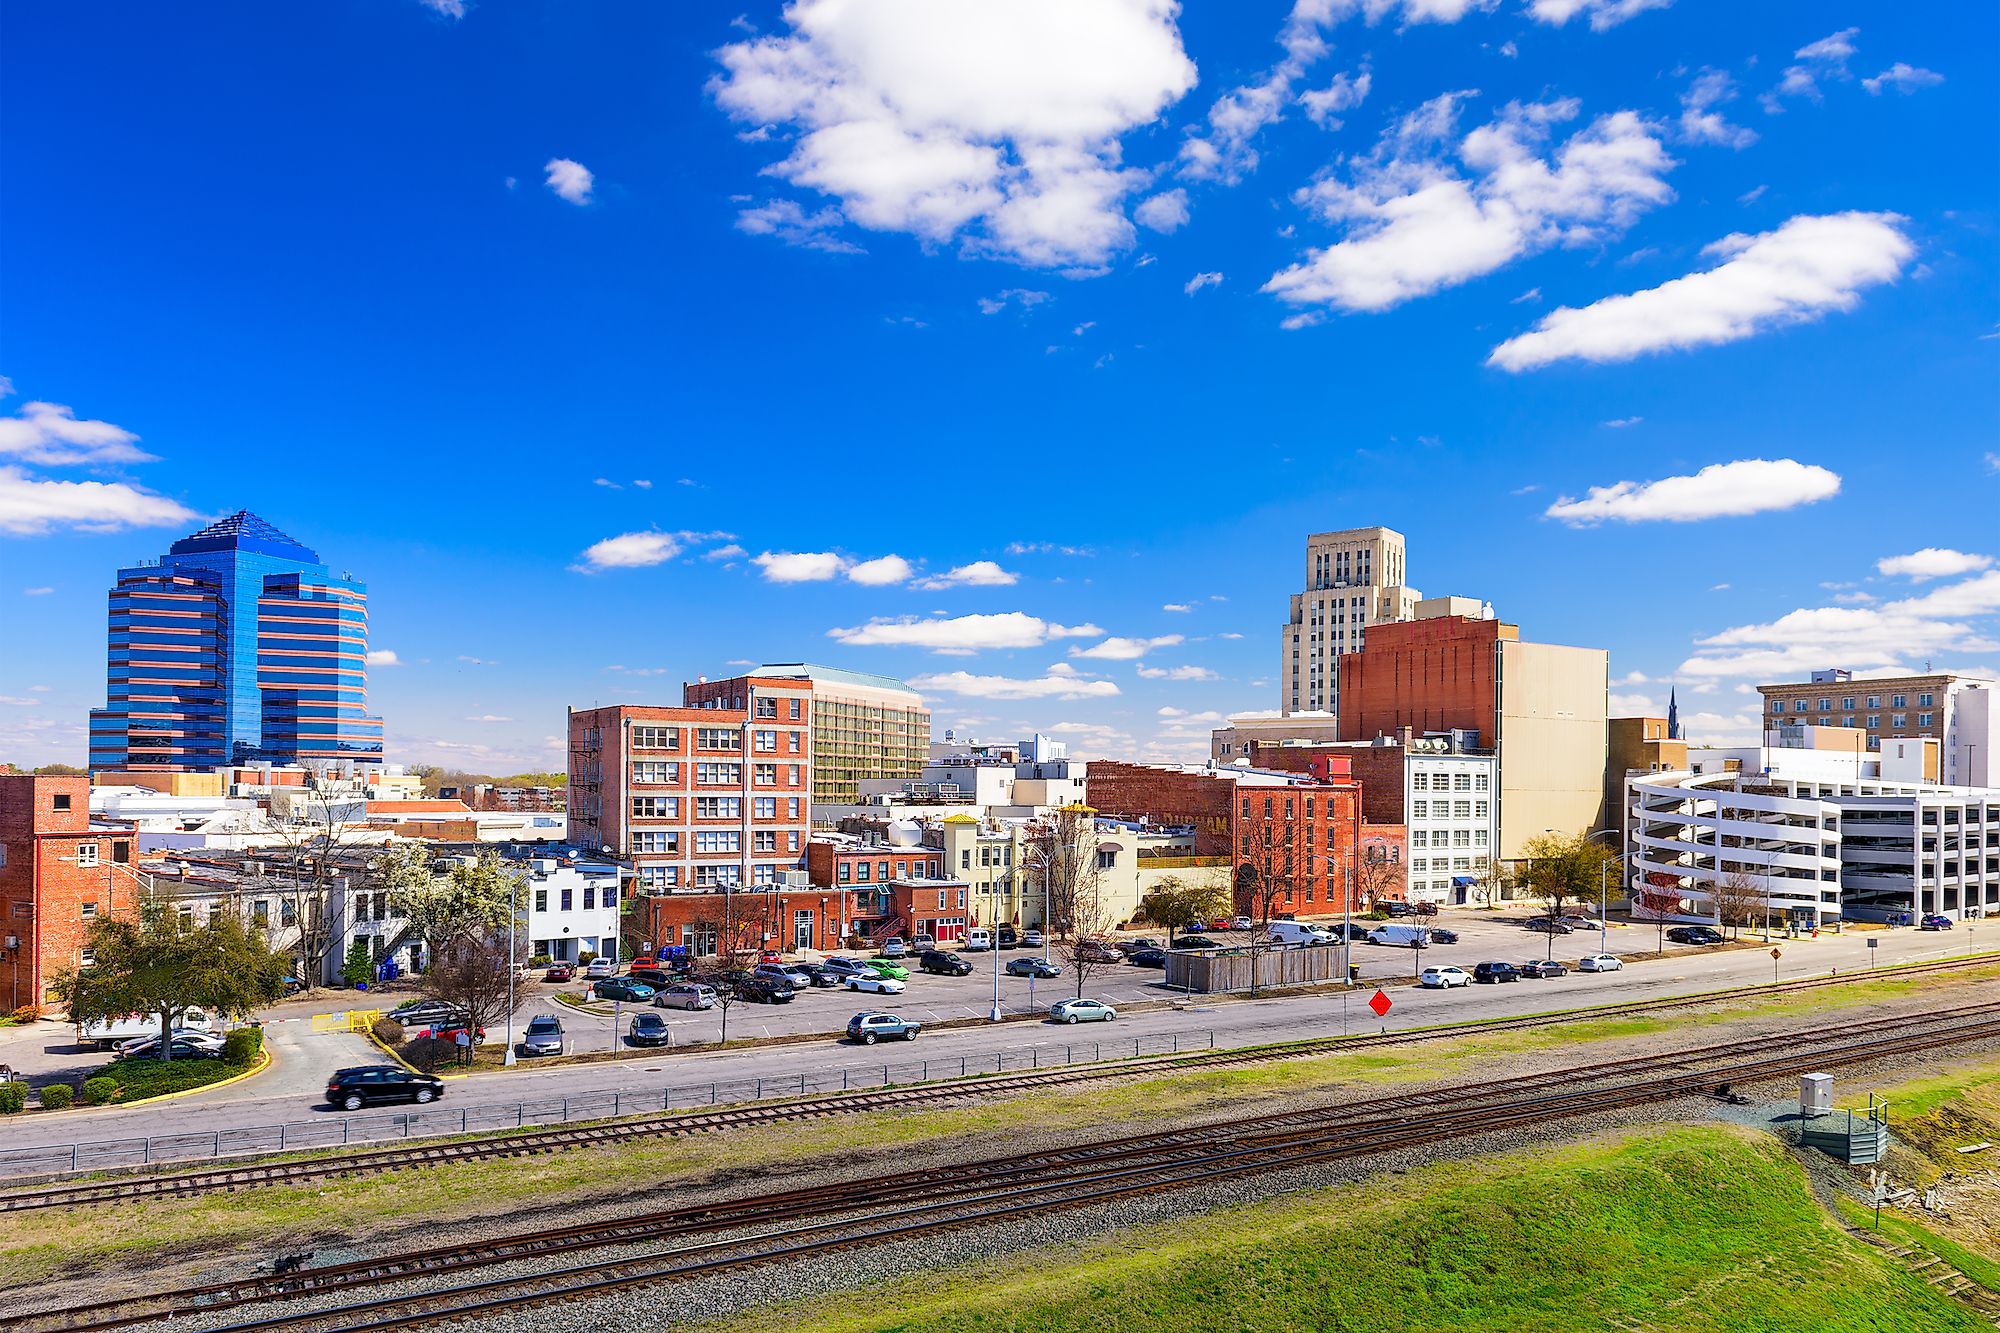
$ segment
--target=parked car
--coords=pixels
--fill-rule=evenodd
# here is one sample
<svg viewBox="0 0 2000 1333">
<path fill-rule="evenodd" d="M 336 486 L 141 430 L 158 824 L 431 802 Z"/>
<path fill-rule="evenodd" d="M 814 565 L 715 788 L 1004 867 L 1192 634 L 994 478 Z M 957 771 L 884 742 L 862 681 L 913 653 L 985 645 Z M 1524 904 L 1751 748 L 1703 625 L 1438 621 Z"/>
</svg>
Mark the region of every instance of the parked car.
<svg viewBox="0 0 2000 1333">
<path fill-rule="evenodd" d="M 1472 977 L 1461 968 L 1448 965 L 1426 967 L 1420 975 L 1420 984 L 1427 988 L 1448 988 L 1456 986 L 1460 987 L 1469 985 Z"/>
<path fill-rule="evenodd" d="M 1073 1025 L 1080 1022 L 1103 1021 L 1113 1021 L 1118 1017 L 1115 1008 L 1098 1000 L 1086 998 L 1075 998 L 1058 1002 L 1051 1006 L 1050 1016 L 1055 1021 Z"/>
<path fill-rule="evenodd" d="M 928 933 L 918 933 L 913 935 L 910 941 L 911 950 L 920 953 L 925 950 L 935 948 L 937 943 L 936 939 Z"/>
<path fill-rule="evenodd" d="M 1247 915 L 1238 914 L 1229 919 L 1226 924 L 1227 929 L 1242 931 L 1254 929 L 1255 925 L 1253 918 Z"/>
<path fill-rule="evenodd" d="M 1085 962 L 1115 964 L 1123 963 L 1127 956 L 1116 948 L 1102 941 L 1089 939 L 1079 941 L 1075 947 L 1076 957 Z"/>
<path fill-rule="evenodd" d="M 665 1019 L 657 1013 L 642 1012 L 633 1016 L 628 1031 L 628 1039 L 633 1046 L 646 1047 L 668 1045 L 671 1041 L 671 1031 Z"/>
<path fill-rule="evenodd" d="M 1168 958 L 1168 951 L 1161 948 L 1146 948 L 1132 951 L 1127 957 L 1127 961 L 1131 966 L 1150 968 L 1165 968 Z"/>
<path fill-rule="evenodd" d="M 983 927 L 971 927 L 966 932 L 959 947 L 966 952 L 981 952 L 990 951 L 993 946 L 992 932 Z"/>
<path fill-rule="evenodd" d="M 1557 936 L 1567 935 L 1573 933 L 1572 928 L 1558 920 L 1545 917 L 1527 919 L 1523 924 L 1526 929 L 1534 932 Z"/>
<path fill-rule="evenodd" d="M 1224 947 L 1220 942 L 1203 935 L 1185 935 L 1176 940 L 1174 948 L 1181 950 L 1197 950 L 1218 949 Z"/>
<path fill-rule="evenodd" d="M 406 1028 L 421 1026 L 431 1026 L 441 1023 L 463 1023 L 468 1017 L 465 1011 L 456 1005 L 438 999 L 423 999 L 399 1006 L 385 1015 L 390 1021 Z"/>
<path fill-rule="evenodd" d="M 997 928 L 996 939 L 998 948 L 1004 950 L 1014 949 L 1020 947 L 1020 941 L 1018 933 L 1012 925 L 1002 925 Z"/>
<path fill-rule="evenodd" d="M 177 1041 L 184 1039 L 195 1040 L 205 1043 L 212 1043 L 219 1052 L 224 1043 L 223 1037 L 204 1028 L 177 1026 L 171 1032 L 170 1037 Z M 156 1050 L 159 1039 L 157 1029 L 153 1034 L 126 1040 L 117 1044 L 116 1050 L 121 1058 L 129 1058 L 142 1048 L 149 1047 Z"/>
<path fill-rule="evenodd" d="M 628 979 L 652 986 L 657 990 L 682 979 L 685 974 L 677 971 L 670 971 L 652 967 L 644 968 L 635 967 L 627 973 Z"/>
<path fill-rule="evenodd" d="M 837 988 L 844 979 L 844 974 L 827 968 L 822 964 L 811 964 L 801 966 L 812 988 Z"/>
<path fill-rule="evenodd" d="M 741 1000 L 759 1003 L 779 1004 L 791 1002 L 795 995 L 795 989 L 789 982 L 765 975 L 749 974 L 733 982 L 732 988 L 736 997 Z"/>
<path fill-rule="evenodd" d="M 171 1040 L 169 1058 L 173 1060 L 220 1059 L 225 1051 L 222 1038 L 205 1032 L 182 1035 L 177 1033 Z M 157 1059 L 160 1049 L 160 1040 L 156 1037 L 149 1040 L 124 1043 L 119 1049 L 120 1059 Z"/>
<path fill-rule="evenodd" d="M 933 949 L 921 953 L 918 960 L 919 968 L 925 972 L 939 975 L 962 976 L 969 975 L 973 969 L 970 962 L 953 953 Z"/>
<path fill-rule="evenodd" d="M 415 1072 L 393 1064 L 340 1069 L 329 1077 L 325 1095 L 329 1105 L 350 1111 L 359 1110 L 365 1105 L 406 1101 L 426 1104 L 443 1095 L 444 1082 L 435 1076 Z"/>
<path fill-rule="evenodd" d="M 566 982 L 572 980 L 577 973 L 573 965 L 566 963 L 557 963 L 551 965 L 544 971 L 542 979 L 546 982 Z"/>
<path fill-rule="evenodd" d="M 1473 972 L 1473 980 L 1479 982 L 1498 983 L 1519 981 L 1520 977 L 1519 971 L 1513 964 L 1505 962 L 1482 962 L 1477 964 Z"/>
<path fill-rule="evenodd" d="M 1622 960 L 1616 956 L 1607 953 L 1584 956 L 1578 963 L 1579 970 L 1586 972 L 1606 972 L 1622 970 Z"/>
<path fill-rule="evenodd" d="M 1292 920 L 1274 920 L 1269 925 L 1267 938 L 1272 943 L 1284 945 L 1318 946 L 1334 943 L 1334 937 L 1319 926 Z"/>
<path fill-rule="evenodd" d="M 1523 977 L 1534 979 L 1559 978 L 1568 975 L 1568 969 L 1562 963 L 1551 960 L 1529 960 L 1520 965 L 1519 970 Z"/>
<path fill-rule="evenodd" d="M 869 976 L 857 976 L 848 978 L 844 985 L 851 991 L 887 994 L 902 994 L 906 989 L 906 982 L 879 974 Z"/>
<path fill-rule="evenodd" d="M 759 963 L 752 970 L 753 974 L 772 978 L 783 981 L 797 989 L 809 989 L 814 984 L 810 972 L 805 968 L 794 964 L 774 963 Z"/>
<path fill-rule="evenodd" d="M 1416 914 L 1415 905 L 1405 901 L 1395 900 L 1390 900 L 1379 903 L 1392 919 Z"/>
<path fill-rule="evenodd" d="M 520 1046 L 520 1053 L 525 1056 L 563 1055 L 567 1051 L 566 1034 L 559 1019 L 552 1015 L 538 1015 L 530 1019 L 524 1031 Z"/>
<path fill-rule="evenodd" d="M 593 959 L 586 967 L 584 974 L 587 980 L 597 980 L 615 977 L 617 973 L 617 963 L 615 959 L 607 958 Z"/>
<path fill-rule="evenodd" d="M 1146 949 L 1162 949 L 1166 948 L 1166 942 L 1155 937 L 1140 937 L 1119 942 L 1115 946 L 1119 951 L 1127 955 Z"/>
<path fill-rule="evenodd" d="M 1382 925 L 1368 932 L 1367 942 L 1373 945 L 1394 947 L 1421 948 L 1430 942 L 1429 929 L 1419 925 Z"/>
<path fill-rule="evenodd" d="M 871 1046 L 879 1040 L 898 1038 L 912 1041 L 921 1030 L 921 1023 L 893 1014 L 874 1012 L 864 1012 L 853 1016 L 846 1027 L 849 1040 Z"/>
<path fill-rule="evenodd" d="M 827 957 L 818 965 L 821 970 L 831 973 L 840 981 L 846 977 L 873 970 L 869 963 L 855 959 L 837 955 Z"/>
<path fill-rule="evenodd" d="M 1057 977 L 1062 974 L 1061 966 L 1049 960 L 1037 957 L 1025 957 L 1011 960 L 1007 964 L 1005 970 L 1009 976 L 1021 976 L 1045 979 Z"/>
<path fill-rule="evenodd" d="M 601 1000 L 646 1001 L 654 997 L 657 987 L 627 978 L 609 978 L 596 981 L 593 987 L 596 997 Z"/>
<path fill-rule="evenodd" d="M 157 1038 L 163 1026 L 164 1014 L 156 1012 L 145 1014 L 132 1013 L 80 1025 L 78 1029 L 79 1042 L 110 1049 L 125 1041 Z M 211 1019 L 202 1009 L 190 1008 L 180 1013 L 180 1025 L 203 1031 L 211 1030 Z"/>
<path fill-rule="evenodd" d="M 1926 914 L 1920 919 L 1919 928 L 1925 931 L 1940 931 L 1952 929 L 1954 924 L 1950 918 L 1939 914 Z"/>
<path fill-rule="evenodd" d="M 1369 940 L 1370 928 L 1357 923 L 1349 922 L 1331 925 L 1327 928 L 1334 943 L 1340 943 L 1344 937 L 1348 941 L 1363 942 Z"/>
<path fill-rule="evenodd" d="M 1603 924 L 1599 919 L 1580 913 L 1568 913 L 1555 918 L 1559 922 L 1570 927 L 1574 930 L 1599 930 Z"/>
<path fill-rule="evenodd" d="M 885 958 L 879 959 L 864 960 L 866 966 L 860 976 L 870 973 L 900 981 L 907 981 L 909 974 L 907 967 L 897 961 Z"/>
<path fill-rule="evenodd" d="M 1042 930 L 1031 928 L 1022 933 L 1021 942 L 1024 947 L 1039 949 L 1045 947 L 1046 938 Z"/>
<path fill-rule="evenodd" d="M 1725 939 L 1718 931 L 1706 926 L 1685 926 L 1672 928 L 1665 932 L 1665 939 L 1670 942 L 1704 946 L 1722 943 Z"/>
<path fill-rule="evenodd" d="M 673 982 L 657 993 L 652 1002 L 657 1008 L 674 1008 L 694 1011 L 711 1009 L 717 1002 L 716 992 L 709 986 L 687 981 Z"/>
<path fill-rule="evenodd" d="M 888 959 L 900 959 L 908 955 L 910 951 L 904 940 L 898 936 L 889 936 L 882 941 L 878 949 L 878 957 Z"/>
<path fill-rule="evenodd" d="M 1428 943 L 1433 945 L 1442 944 L 1455 944 L 1460 942 L 1460 937 L 1457 932 L 1448 928 L 1436 926 L 1427 927 L 1429 936 Z"/>
</svg>

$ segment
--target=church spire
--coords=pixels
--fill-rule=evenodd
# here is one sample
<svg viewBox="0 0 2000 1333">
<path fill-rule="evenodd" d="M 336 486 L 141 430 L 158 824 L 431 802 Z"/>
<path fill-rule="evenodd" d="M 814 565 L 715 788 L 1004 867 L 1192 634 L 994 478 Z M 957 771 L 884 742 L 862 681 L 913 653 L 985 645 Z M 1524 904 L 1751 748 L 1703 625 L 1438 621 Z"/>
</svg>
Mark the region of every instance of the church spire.
<svg viewBox="0 0 2000 1333">
<path fill-rule="evenodd" d="M 1667 738 L 1671 740 L 1681 740 L 1681 735 L 1677 704 L 1677 687 L 1670 688 L 1670 701 L 1667 718 Z"/>
</svg>

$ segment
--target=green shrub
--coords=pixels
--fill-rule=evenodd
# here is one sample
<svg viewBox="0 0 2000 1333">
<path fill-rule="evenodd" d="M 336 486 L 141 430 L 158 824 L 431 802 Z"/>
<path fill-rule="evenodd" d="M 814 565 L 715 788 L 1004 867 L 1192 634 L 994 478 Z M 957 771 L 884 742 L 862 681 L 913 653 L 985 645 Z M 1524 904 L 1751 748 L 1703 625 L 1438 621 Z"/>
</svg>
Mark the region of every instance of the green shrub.
<svg viewBox="0 0 2000 1333">
<path fill-rule="evenodd" d="M 588 950 L 581 950 L 578 956 L 579 966 L 587 967 L 592 962 L 596 960 L 599 955 L 595 952 Z"/>
<path fill-rule="evenodd" d="M 529 967 L 540 968 L 545 968 L 551 965 L 551 957 L 546 954 L 539 954 L 531 957 L 528 961 Z"/>
<path fill-rule="evenodd" d="M 254 1062 L 262 1048 L 263 1033 L 261 1027 L 247 1026 L 230 1030 L 225 1037 L 223 1058 L 226 1063 L 239 1066 L 246 1066 Z"/>
<path fill-rule="evenodd" d="M 25 1109 L 28 1090 L 27 1083 L 17 1082 L 0 1083 L 0 1114 L 10 1115 L 20 1113 Z"/>
<path fill-rule="evenodd" d="M 18 1024 L 28 1024 L 37 1021 L 41 1016 L 41 1007 L 33 1003 L 21 1006 L 14 1010 L 11 1016 L 14 1022 Z"/>
<path fill-rule="evenodd" d="M 368 982 L 373 976 L 373 966 L 371 948 L 366 940 L 356 939 L 351 945 L 343 961 L 340 971 L 341 978 L 350 986 L 356 986 Z"/>
<path fill-rule="evenodd" d="M 372 1025 L 372 1032 L 378 1041 L 392 1048 L 400 1046 L 404 1039 L 404 1030 L 402 1025 L 386 1018 L 378 1018 Z"/>
<path fill-rule="evenodd" d="M 85 1105 L 96 1106 L 107 1104 L 116 1097 L 119 1087 L 117 1081 L 108 1077 L 99 1076 L 86 1079 L 82 1086 L 81 1098 Z"/>
<path fill-rule="evenodd" d="M 51 1083 L 40 1090 L 39 1099 L 41 1107 L 46 1110 L 68 1109 L 72 1105 L 75 1095 L 75 1089 L 68 1083 Z"/>
<path fill-rule="evenodd" d="M 232 1076 L 241 1070 L 221 1060 L 205 1059 L 180 1059 L 165 1061 L 154 1058 L 116 1060 L 99 1072 L 114 1081 L 120 1089 L 119 1100 L 128 1101 L 201 1087 Z"/>
</svg>

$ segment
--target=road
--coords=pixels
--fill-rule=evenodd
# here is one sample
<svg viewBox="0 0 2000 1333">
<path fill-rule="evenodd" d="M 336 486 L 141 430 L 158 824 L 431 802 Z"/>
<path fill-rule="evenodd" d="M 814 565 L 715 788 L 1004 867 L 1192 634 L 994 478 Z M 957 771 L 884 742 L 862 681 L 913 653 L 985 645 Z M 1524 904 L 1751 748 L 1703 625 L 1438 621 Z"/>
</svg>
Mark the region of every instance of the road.
<svg viewBox="0 0 2000 1333">
<path fill-rule="evenodd" d="M 663 1088 L 754 1078 L 778 1082 L 801 1074 L 852 1071 L 860 1083 L 886 1062 L 924 1058 L 938 1067 L 1007 1057 L 1011 1067 L 1035 1059 L 1060 1063 L 1064 1047 L 1102 1045 L 1105 1056 L 1137 1038 L 1155 1050 L 1176 1039 L 1184 1046 L 1232 1046 L 1376 1030 L 1392 1031 L 1464 1019 L 1502 1017 L 1637 999 L 1648 999 L 1867 967 L 1870 962 L 1922 961 L 1966 953 L 1981 946 L 1974 928 L 1943 935 L 1897 931 L 1782 941 L 1779 961 L 1760 948 L 1686 954 L 1636 963 L 1621 972 L 1434 992 L 1396 986 L 1392 1011 L 1379 1021 L 1365 1006 L 1374 988 L 1364 983 L 1348 995 L 1276 996 L 1254 1000 L 1193 1000 L 1187 1007 L 1128 1013 L 1113 1024 L 1071 1028 L 1030 1021 L 933 1031 L 909 1046 L 858 1048 L 832 1037 L 719 1052 L 652 1051 L 612 1064 L 519 1067 L 450 1083 L 443 1105 L 488 1104 L 616 1091 L 657 1094 Z M 0 1126 L 0 1150 L 135 1136 L 198 1132 L 335 1116 L 318 1102 L 325 1072 L 349 1064 L 380 1062 L 380 1053 L 355 1033 L 315 1033 L 309 1020 L 267 1022 L 268 1041 L 277 1058 L 271 1072 L 222 1089 L 144 1106 L 92 1109 L 18 1119 Z M 845 1014 L 869 1006 L 920 1010 L 935 1002 L 923 986 L 948 979 L 915 977 L 901 1004 L 875 1004 L 881 997 L 819 991 L 811 1002 Z M 1516 960 L 1537 955 L 1543 941 L 1516 928 L 1508 938 L 1519 947 L 1487 954 Z M 1136 969 L 1123 969 L 1115 979 L 1159 998 L 1166 994 L 1155 973 L 1142 982 Z M 1373 962 L 1371 951 L 1357 945 L 1355 957 L 1371 970 L 1408 974 L 1409 960 Z M 732 1029 L 746 1009 L 762 1014 L 764 1006 L 738 1006 L 732 1010 Z M 1561 947 L 1558 956 L 1589 950 Z"/>
</svg>

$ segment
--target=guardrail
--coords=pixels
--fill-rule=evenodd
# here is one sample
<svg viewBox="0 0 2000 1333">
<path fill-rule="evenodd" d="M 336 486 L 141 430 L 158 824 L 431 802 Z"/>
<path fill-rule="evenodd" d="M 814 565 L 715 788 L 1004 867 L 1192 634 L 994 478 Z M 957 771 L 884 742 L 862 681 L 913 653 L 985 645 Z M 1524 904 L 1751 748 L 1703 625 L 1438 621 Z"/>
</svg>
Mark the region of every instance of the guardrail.
<svg viewBox="0 0 2000 1333">
<path fill-rule="evenodd" d="M 55 1175 L 521 1128 L 679 1109 L 683 1110 L 982 1075 L 1215 1048 L 1215 1034 L 1212 1030 L 996 1052 L 990 1057 L 951 1057 L 775 1077 L 723 1080 L 646 1090 L 616 1090 L 452 1109 L 436 1105 L 407 1112 L 333 1117 L 260 1126 L 56 1145 L 0 1152 L 0 1177 Z"/>
</svg>

